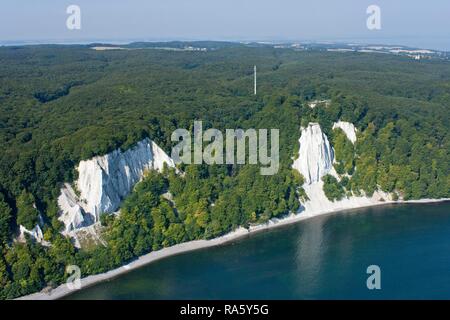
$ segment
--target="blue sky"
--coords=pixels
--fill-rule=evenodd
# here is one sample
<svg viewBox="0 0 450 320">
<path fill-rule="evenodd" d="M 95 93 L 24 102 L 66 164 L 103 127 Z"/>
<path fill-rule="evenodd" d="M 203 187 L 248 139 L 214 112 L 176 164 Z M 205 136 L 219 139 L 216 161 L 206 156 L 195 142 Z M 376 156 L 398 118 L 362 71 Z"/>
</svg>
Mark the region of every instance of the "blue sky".
<svg viewBox="0 0 450 320">
<path fill-rule="evenodd" d="M 112 41 L 155 40 L 201 40 L 327 40 L 356 41 L 376 43 L 392 43 L 450 50 L 450 0 L 307 0 L 119 0 L 2 0 L 0 6 L 0 41 L 22 41 L 69 42 L 105 40 Z M 82 30 L 67 30 L 66 25 L 66 7 L 72 4 L 80 5 L 82 17 Z M 370 31 L 366 28 L 366 9 L 371 3 L 381 7 L 382 30 Z"/>
</svg>

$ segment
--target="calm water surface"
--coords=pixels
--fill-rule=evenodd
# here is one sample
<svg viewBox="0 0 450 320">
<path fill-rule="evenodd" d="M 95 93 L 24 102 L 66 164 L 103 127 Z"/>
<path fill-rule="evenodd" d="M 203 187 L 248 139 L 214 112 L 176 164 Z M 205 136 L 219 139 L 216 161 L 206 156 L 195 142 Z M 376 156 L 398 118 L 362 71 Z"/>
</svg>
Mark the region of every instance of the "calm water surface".
<svg viewBox="0 0 450 320">
<path fill-rule="evenodd" d="M 417 299 L 440 298 L 450 299 L 450 202 L 435 204 L 391 205 L 376 208 L 361 209 L 316 218 L 252 235 L 225 245 L 182 254 L 161 260 L 114 279 L 77 292 L 66 299 L 344 299 L 348 298 L 365 299 L 392 298 L 396 299 L 411 298 Z M 381 269 L 381 290 L 368 290 L 366 286 L 367 275 L 366 270 L 369 265 L 378 265 Z"/>
</svg>

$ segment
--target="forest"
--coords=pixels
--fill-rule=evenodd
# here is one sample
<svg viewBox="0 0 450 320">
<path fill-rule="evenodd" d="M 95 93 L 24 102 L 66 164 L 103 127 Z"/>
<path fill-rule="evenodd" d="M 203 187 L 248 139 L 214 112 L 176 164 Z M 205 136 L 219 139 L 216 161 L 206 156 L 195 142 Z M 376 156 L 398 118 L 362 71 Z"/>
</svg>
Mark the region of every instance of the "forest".
<svg viewBox="0 0 450 320">
<path fill-rule="evenodd" d="M 200 52 L 158 50 L 151 46 L 142 49 L 97 51 L 88 46 L 29 46 L 0 48 L 0 248 L 0 298 L 12 298 L 56 286 L 66 279 L 65 266 L 72 264 L 80 265 L 83 276 L 102 272 L 121 265 L 143 254 L 184 241 L 213 238 L 242 226 L 246 227 L 297 211 L 304 194 L 301 187 L 303 178 L 290 167 L 297 152 L 300 127 L 313 121 L 319 123 L 335 149 L 337 173 L 352 176 L 338 181 L 331 176 L 324 177 L 324 192 L 330 200 L 338 200 L 350 194 L 370 194 L 379 189 L 405 199 L 450 198 L 449 151 L 450 63 L 439 60 L 415 60 L 394 55 L 293 50 L 223 44 L 218 49 Z M 258 165 L 184 165 L 179 168 L 186 174 L 181 177 L 168 169 L 161 173 L 150 172 L 123 203 L 119 217 L 102 215 L 103 234 L 106 244 L 78 249 L 62 235 L 56 202 L 62 183 L 74 181 L 77 174 L 75 167 L 79 161 L 120 148 L 126 150 L 145 137 L 150 137 L 170 155 L 171 133 L 177 128 L 192 128 L 193 120 L 202 120 L 205 128 L 280 128 L 280 170 L 274 176 L 260 176 Z M 40 219 L 48 248 L 30 240 L 25 243 L 16 242 L 19 224 L 31 229 Z M 338 120 L 353 122 L 358 130 L 358 141 L 354 146 L 340 130 L 332 130 L 333 122 Z M 317 99 L 331 99 L 329 107 L 308 108 L 308 102 Z M 258 65 L 258 95 L 253 95 L 253 65 Z"/>
</svg>

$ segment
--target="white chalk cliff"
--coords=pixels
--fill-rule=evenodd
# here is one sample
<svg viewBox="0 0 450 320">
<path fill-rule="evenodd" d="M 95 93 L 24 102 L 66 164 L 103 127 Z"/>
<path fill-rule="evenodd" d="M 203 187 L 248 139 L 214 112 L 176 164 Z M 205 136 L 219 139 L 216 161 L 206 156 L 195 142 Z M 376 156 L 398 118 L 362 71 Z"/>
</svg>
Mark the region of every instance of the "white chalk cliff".
<svg viewBox="0 0 450 320">
<path fill-rule="evenodd" d="M 168 167 L 175 167 L 174 161 L 155 143 L 148 138 L 139 142 L 132 148 L 123 152 L 119 149 L 103 156 L 98 156 L 86 161 L 81 161 L 78 166 L 78 178 L 75 182 L 76 189 L 79 193 L 78 197 L 71 186 L 67 184 L 62 189 L 58 200 L 58 204 L 61 211 L 59 219 L 65 226 L 65 232 L 87 226 L 98 221 L 102 213 L 113 213 L 118 209 L 122 200 L 129 194 L 136 183 L 140 181 L 146 171 L 151 170 L 161 171 L 166 163 Z"/>
<path fill-rule="evenodd" d="M 355 143 L 357 139 L 356 134 L 356 130 L 355 126 L 351 123 L 343 121 L 338 121 L 333 124 L 333 129 L 339 128 L 343 130 L 343 131 L 347 137 L 353 144 Z"/>
<path fill-rule="evenodd" d="M 353 196 L 345 198 L 339 201 L 330 201 L 326 196 L 323 190 L 323 182 L 320 178 L 327 174 L 338 176 L 332 166 L 334 159 L 334 153 L 326 135 L 322 131 L 319 124 L 315 123 L 310 123 L 307 128 L 302 128 L 300 140 L 299 158 L 294 161 L 293 168 L 297 170 L 304 176 L 305 180 L 303 187 L 308 197 L 308 201 L 302 201 L 302 207 L 299 213 L 305 216 L 314 216 L 319 214 L 341 210 L 373 205 L 383 201 L 391 201 L 390 195 L 379 191 L 375 192 L 372 197 L 361 196 L 359 197 Z M 356 142 L 356 131 L 352 123 L 338 122 L 335 126 L 343 129 L 350 141 Z"/>
<path fill-rule="evenodd" d="M 79 200 L 75 193 L 73 189 L 70 184 L 65 184 L 58 199 L 58 205 L 61 211 L 60 213 L 59 220 L 64 223 L 66 232 L 83 227 L 90 224 L 93 220 L 90 215 L 85 215 L 86 213 L 82 207 L 79 203 Z"/>
<path fill-rule="evenodd" d="M 305 183 L 309 184 L 321 181 L 321 178 L 332 170 L 334 157 L 334 152 L 330 145 L 327 136 L 323 133 L 319 124 L 317 123 L 310 123 L 307 127 L 301 129 L 299 156 L 293 163 L 293 168 L 299 171 L 305 179 Z"/>
</svg>

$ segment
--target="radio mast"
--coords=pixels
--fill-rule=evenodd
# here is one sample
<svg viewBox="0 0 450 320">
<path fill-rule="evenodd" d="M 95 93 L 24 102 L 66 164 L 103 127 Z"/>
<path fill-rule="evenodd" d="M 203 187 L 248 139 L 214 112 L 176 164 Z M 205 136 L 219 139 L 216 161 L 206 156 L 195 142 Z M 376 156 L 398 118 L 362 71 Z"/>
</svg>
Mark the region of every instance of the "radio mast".
<svg viewBox="0 0 450 320">
<path fill-rule="evenodd" d="M 257 73 L 256 64 L 254 67 L 254 95 L 258 94 L 257 93 L 257 82 L 256 71 Z"/>
</svg>

